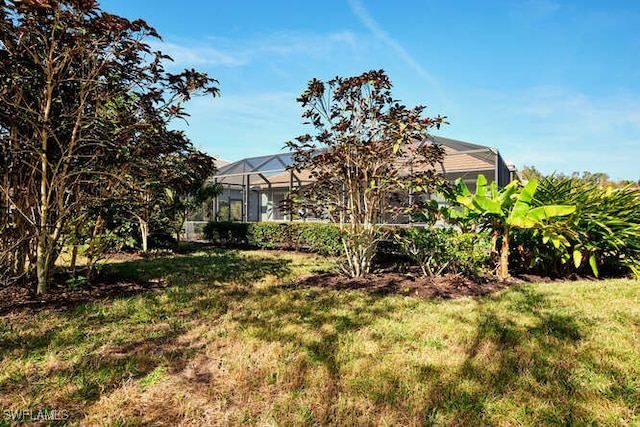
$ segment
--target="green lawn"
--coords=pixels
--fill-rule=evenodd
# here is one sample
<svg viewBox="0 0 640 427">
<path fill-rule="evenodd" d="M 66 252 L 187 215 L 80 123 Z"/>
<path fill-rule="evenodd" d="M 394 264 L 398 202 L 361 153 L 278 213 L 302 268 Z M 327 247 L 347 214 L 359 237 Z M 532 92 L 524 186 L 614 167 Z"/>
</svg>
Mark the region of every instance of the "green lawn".
<svg viewBox="0 0 640 427">
<path fill-rule="evenodd" d="M 527 284 L 481 299 L 423 300 L 405 296 L 379 296 L 368 292 L 297 287 L 299 277 L 332 268 L 328 260 L 309 255 L 260 252 L 213 251 L 172 258 L 159 258 L 108 265 L 106 274 L 145 280 L 163 279 L 168 287 L 135 296 L 80 306 L 70 311 L 42 311 L 34 315 L 10 314 L 0 319 L 0 424 L 10 425 L 13 420 L 54 416 L 53 425 L 359 425 L 640 425 L 640 282 L 629 280 Z"/>
</svg>

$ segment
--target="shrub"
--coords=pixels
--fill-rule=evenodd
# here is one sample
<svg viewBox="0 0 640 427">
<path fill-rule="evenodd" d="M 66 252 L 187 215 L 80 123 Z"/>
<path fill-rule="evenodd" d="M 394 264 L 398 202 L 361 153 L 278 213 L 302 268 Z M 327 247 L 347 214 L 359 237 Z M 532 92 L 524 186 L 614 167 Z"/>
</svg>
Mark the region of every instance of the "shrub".
<svg viewBox="0 0 640 427">
<path fill-rule="evenodd" d="M 379 241 L 376 248 L 375 260 L 377 265 L 405 263 L 412 262 L 419 266 L 424 274 L 429 276 L 445 273 L 459 273 L 467 275 L 479 274 L 488 265 L 490 250 L 490 239 L 483 233 L 463 233 L 453 228 L 393 227 L 388 226 L 378 230 Z M 328 256 L 340 256 L 343 252 L 341 232 L 337 225 L 328 223 L 267 222 L 249 223 L 225 222 L 209 222 L 204 229 L 205 237 L 212 242 L 228 247 L 242 246 L 263 249 L 287 249 L 308 251 Z"/>
<path fill-rule="evenodd" d="M 545 244 L 545 236 L 538 233 L 518 233 L 514 242 L 517 246 L 517 260 L 522 268 L 530 268 L 558 275 L 567 275 L 572 273 L 618 275 L 633 273 L 637 278 L 640 274 L 640 188 L 627 186 L 622 188 L 600 187 L 597 182 L 571 177 L 560 177 L 550 176 L 541 180 L 532 205 L 540 205 L 552 203 L 572 204 L 576 206 L 576 212 L 558 225 L 570 243 L 568 247 L 560 246 L 556 247 Z"/>
<path fill-rule="evenodd" d="M 299 240 L 303 244 L 308 245 L 311 250 L 322 255 L 335 256 L 339 256 L 343 250 L 341 240 L 341 233 L 337 225 L 320 223 L 300 224 L 299 222 L 298 226 L 303 225 L 305 226 L 300 227 Z"/>
<path fill-rule="evenodd" d="M 306 250 L 324 255 L 336 256 L 342 253 L 342 246 L 339 229 L 335 224 L 319 223 L 283 223 L 269 222 L 247 223 L 223 222 L 210 222 L 205 226 L 204 233 L 206 239 L 224 246 L 246 246 L 263 249 L 273 249 L 280 248 L 285 249 Z"/>
<path fill-rule="evenodd" d="M 290 237 L 289 225 L 287 223 L 265 222 L 248 224 L 246 240 L 253 247 L 257 247 L 263 249 L 274 249 L 283 246 L 289 248 L 293 247 Z"/>
<path fill-rule="evenodd" d="M 469 232 L 460 232 L 456 231 L 449 236 L 448 243 L 452 249 L 452 254 L 455 258 L 451 268 L 454 273 L 461 273 L 467 275 L 476 275 L 485 273 L 490 263 L 491 259 L 492 242 L 490 236 L 485 232 L 481 233 Z"/>
<path fill-rule="evenodd" d="M 207 223 L 203 231 L 205 239 L 217 244 L 224 246 L 246 246 L 249 244 L 248 235 L 248 228 L 249 224 L 236 222 L 212 222 Z"/>
<path fill-rule="evenodd" d="M 393 235 L 393 240 L 401 251 L 418 265 L 425 276 L 433 276 L 448 273 L 471 275 L 475 275 L 481 272 L 488 263 L 490 255 L 490 239 L 483 234 L 469 233 L 462 233 L 453 228 L 415 227 L 398 228 Z"/>
<path fill-rule="evenodd" d="M 178 249 L 178 243 L 175 237 L 170 234 L 166 232 L 156 232 L 158 233 L 153 233 L 148 236 L 148 244 L 150 249 L 156 249 L 174 251 Z"/>
</svg>

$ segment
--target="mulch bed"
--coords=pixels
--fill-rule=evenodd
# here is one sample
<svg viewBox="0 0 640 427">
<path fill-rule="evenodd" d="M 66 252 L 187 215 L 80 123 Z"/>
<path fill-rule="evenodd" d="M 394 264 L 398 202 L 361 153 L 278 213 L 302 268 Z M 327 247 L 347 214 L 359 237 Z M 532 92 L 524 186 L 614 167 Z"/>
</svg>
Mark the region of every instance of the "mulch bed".
<svg viewBox="0 0 640 427">
<path fill-rule="evenodd" d="M 423 298 L 436 298 L 449 299 L 486 296 L 525 282 L 549 282 L 555 279 L 533 275 L 521 275 L 500 283 L 491 277 L 482 277 L 470 278 L 459 275 L 447 275 L 430 278 L 422 276 L 416 269 L 405 273 L 387 270 L 361 278 L 350 278 L 334 273 L 326 273 L 314 275 L 296 283 L 293 288 L 326 288 L 342 290 L 360 290 L 379 295 L 395 294 Z M 16 286 L 0 287 L 0 317 L 9 314 L 32 313 L 45 309 L 61 311 L 69 310 L 79 305 L 99 301 L 130 296 L 167 287 L 163 280 L 154 280 L 146 282 L 116 281 L 102 281 L 73 289 L 66 285 L 62 277 L 50 285 L 47 294 L 43 296 L 36 295 L 32 288 Z M 122 261 L 129 261 L 142 258 L 136 254 L 116 254 L 113 258 Z M 577 280 L 581 277 L 570 277 L 563 280 Z"/>
<path fill-rule="evenodd" d="M 435 298 L 452 299 L 466 297 L 475 297 L 488 295 L 523 282 L 523 279 L 511 279 L 505 282 L 499 282 L 486 278 L 471 279 L 458 275 L 449 275 L 431 278 L 424 277 L 418 274 L 405 274 L 394 272 L 384 272 L 370 275 L 366 278 L 349 278 L 339 274 L 331 273 L 318 274 L 307 278 L 295 284 L 294 288 L 328 288 L 342 290 L 360 290 L 379 295 L 397 294 L 422 298 Z M 138 294 L 163 288 L 167 285 L 161 280 L 140 283 L 122 281 L 93 283 L 90 285 L 72 289 L 62 281 L 51 284 L 46 295 L 42 296 L 36 295 L 31 288 L 12 286 L 0 288 L 0 317 L 8 314 L 31 313 L 45 309 L 63 311 L 69 310 L 79 305 L 99 301 Z M 543 281 L 538 277 L 527 277 L 528 280 Z"/>
<path fill-rule="evenodd" d="M 104 300 L 129 296 L 165 287 L 164 281 L 150 281 L 143 283 L 124 282 L 104 283 L 98 283 L 75 289 L 71 289 L 63 283 L 50 285 L 48 291 L 44 296 L 35 294 L 33 290 L 18 286 L 12 286 L 0 288 L 0 317 L 12 313 L 32 313 L 45 309 L 61 311 L 67 311 L 79 305 Z"/>
<path fill-rule="evenodd" d="M 430 278 L 417 274 L 405 274 L 394 272 L 385 272 L 369 275 L 366 279 L 360 278 L 347 278 L 343 275 L 327 273 L 312 276 L 296 284 L 296 287 L 327 288 L 339 289 L 360 290 L 381 295 L 397 294 L 422 298 L 437 298 L 450 299 L 483 296 L 488 295 L 518 284 L 523 283 L 523 280 L 515 278 L 503 282 L 499 282 L 490 278 L 481 277 L 472 279 L 459 275 L 447 275 Z"/>
</svg>

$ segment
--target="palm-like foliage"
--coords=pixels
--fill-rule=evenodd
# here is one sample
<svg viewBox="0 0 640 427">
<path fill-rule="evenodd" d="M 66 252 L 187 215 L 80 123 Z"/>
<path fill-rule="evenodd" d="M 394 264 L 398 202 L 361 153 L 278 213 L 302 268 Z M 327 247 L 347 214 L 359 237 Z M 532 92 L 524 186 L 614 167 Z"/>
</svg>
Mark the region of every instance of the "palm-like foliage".
<svg viewBox="0 0 640 427">
<path fill-rule="evenodd" d="M 568 244 L 562 233 L 555 228 L 548 226 L 549 220 L 568 215 L 575 211 L 575 206 L 554 204 L 533 204 L 537 186 L 537 180 L 531 180 L 524 186 L 518 181 L 513 181 L 500 190 L 494 181 L 487 188 L 487 180 L 483 175 L 479 175 L 476 184 L 476 190 L 473 195 L 462 180 L 458 180 L 456 184 L 455 201 L 463 207 L 463 211 L 449 210 L 449 218 L 455 218 L 466 217 L 471 218 L 492 231 L 492 249 L 497 259 L 497 277 L 502 281 L 509 277 L 510 238 L 512 230 L 523 229 L 534 230 L 538 233 L 542 233 L 544 243 L 551 241 L 555 247 Z"/>
<path fill-rule="evenodd" d="M 594 275 L 598 275 L 601 269 L 618 273 L 623 269 L 632 272 L 636 277 L 640 277 L 640 187 L 628 186 L 620 188 L 601 187 L 595 182 L 574 177 L 559 177 L 552 176 L 541 179 L 532 203 L 533 207 L 549 204 L 568 204 L 576 206 L 576 212 L 563 224 L 564 232 L 570 243 L 569 250 L 565 247 L 552 248 L 542 245 L 540 239 L 532 241 L 529 250 L 532 263 L 547 268 L 558 268 L 559 264 L 564 264 L 563 270 L 571 269 L 571 265 L 578 269 L 590 268 Z M 574 263 L 565 263 L 572 259 Z"/>
</svg>

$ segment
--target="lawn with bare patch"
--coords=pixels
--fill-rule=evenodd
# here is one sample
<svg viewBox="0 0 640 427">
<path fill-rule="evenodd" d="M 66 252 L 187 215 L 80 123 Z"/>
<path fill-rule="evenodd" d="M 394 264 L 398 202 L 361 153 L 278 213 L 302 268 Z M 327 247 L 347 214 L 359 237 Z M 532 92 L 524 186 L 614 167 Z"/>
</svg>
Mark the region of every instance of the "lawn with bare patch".
<svg viewBox="0 0 640 427">
<path fill-rule="evenodd" d="M 4 309 L 0 322 L 0 424 L 31 420 L 58 425 L 454 425 L 635 425 L 640 424 L 640 283 L 630 280 L 524 283 L 483 293 L 490 283 L 459 284 L 467 288 L 480 287 L 455 298 L 441 290 L 434 294 L 406 292 L 404 285 L 391 292 L 372 292 L 354 283 L 337 286 L 321 281 L 333 267 L 329 260 L 310 255 L 266 252 L 204 251 L 185 256 L 132 260 L 106 266 L 102 283 L 61 297 L 64 303 L 45 302 Z M 51 422 L 37 418 L 39 414 L 60 418 Z"/>
</svg>

